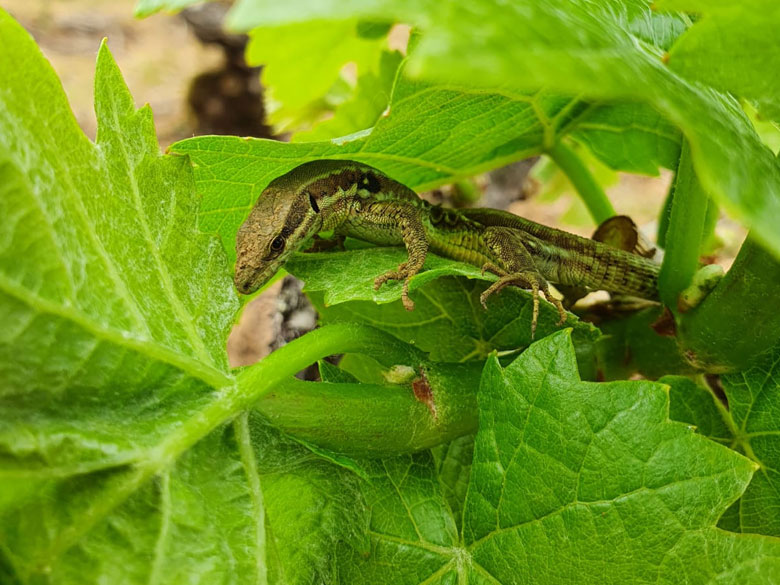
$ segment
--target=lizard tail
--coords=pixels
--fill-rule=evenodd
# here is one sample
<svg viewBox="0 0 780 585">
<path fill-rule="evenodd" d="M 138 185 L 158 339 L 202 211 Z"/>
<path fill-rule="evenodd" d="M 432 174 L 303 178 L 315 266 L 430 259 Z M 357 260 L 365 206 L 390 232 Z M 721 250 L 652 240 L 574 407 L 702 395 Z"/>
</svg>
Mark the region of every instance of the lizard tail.
<svg viewBox="0 0 780 585">
<path fill-rule="evenodd" d="M 636 254 L 628 252 L 597 242 L 592 242 L 595 244 L 593 268 L 593 282 L 585 284 L 587 286 L 616 293 L 626 294 L 652 300 L 658 300 L 658 277 L 660 270 L 660 265 L 653 261 Z"/>
</svg>

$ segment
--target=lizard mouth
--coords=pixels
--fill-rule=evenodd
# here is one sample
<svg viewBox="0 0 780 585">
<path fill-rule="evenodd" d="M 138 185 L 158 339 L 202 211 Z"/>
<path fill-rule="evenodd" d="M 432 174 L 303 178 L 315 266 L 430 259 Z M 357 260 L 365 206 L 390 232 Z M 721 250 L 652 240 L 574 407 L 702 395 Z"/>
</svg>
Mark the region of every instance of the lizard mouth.
<svg viewBox="0 0 780 585">
<path fill-rule="evenodd" d="M 265 267 L 264 269 L 245 265 L 237 264 L 234 279 L 234 284 L 239 293 L 246 295 L 252 294 L 260 288 L 275 274 L 279 267 L 276 263 L 274 265 Z"/>
<path fill-rule="evenodd" d="M 260 275 L 259 271 L 250 267 L 237 265 L 234 280 L 235 286 L 239 293 L 246 295 L 251 294 L 257 290 L 262 284 L 259 277 Z"/>
<path fill-rule="evenodd" d="M 237 278 L 235 284 L 239 293 L 246 295 L 253 293 L 259 287 L 254 285 L 251 281 L 239 281 Z"/>
</svg>

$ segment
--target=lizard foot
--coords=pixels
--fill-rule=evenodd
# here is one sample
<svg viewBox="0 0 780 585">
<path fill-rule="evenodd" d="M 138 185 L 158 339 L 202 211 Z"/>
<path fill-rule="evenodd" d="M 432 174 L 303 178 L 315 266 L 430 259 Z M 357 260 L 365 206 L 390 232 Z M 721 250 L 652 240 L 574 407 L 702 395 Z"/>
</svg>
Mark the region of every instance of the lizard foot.
<svg viewBox="0 0 780 585">
<path fill-rule="evenodd" d="M 408 292 L 410 281 L 413 276 L 419 272 L 419 268 L 414 268 L 410 267 L 407 261 L 398 266 L 398 270 L 390 270 L 376 278 L 374 282 L 374 290 L 378 290 L 385 282 L 392 280 L 403 280 L 403 284 L 401 298 L 404 308 L 408 311 L 414 310 L 414 302 L 410 299 Z"/>
<path fill-rule="evenodd" d="M 509 274 L 505 274 L 495 282 L 481 294 L 480 301 L 484 308 L 487 308 L 486 303 L 488 297 L 498 292 L 507 285 L 514 285 L 521 288 L 530 289 L 532 293 L 533 307 L 531 330 L 531 337 L 533 340 L 535 333 L 538 319 L 540 291 L 543 294 L 547 301 L 554 305 L 558 311 L 560 319 L 556 325 L 560 326 L 567 320 L 567 314 L 560 300 L 553 296 L 550 292 L 548 282 L 536 272 L 526 271 Z"/>
</svg>

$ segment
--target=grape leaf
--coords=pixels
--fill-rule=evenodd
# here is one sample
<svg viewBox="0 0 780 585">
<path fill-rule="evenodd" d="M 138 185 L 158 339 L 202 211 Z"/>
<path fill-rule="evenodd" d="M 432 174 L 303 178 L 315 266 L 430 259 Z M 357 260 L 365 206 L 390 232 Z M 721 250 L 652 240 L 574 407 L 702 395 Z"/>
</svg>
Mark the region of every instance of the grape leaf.
<svg viewBox="0 0 780 585">
<path fill-rule="evenodd" d="M 449 88 L 411 81 L 401 75 L 403 81 L 396 82 L 388 116 L 382 117 L 371 130 L 333 141 L 291 143 L 224 136 L 197 137 L 176 143 L 170 147 L 170 152 L 188 154 L 193 163 L 198 189 L 203 195 L 200 217 L 201 230 L 219 233 L 230 258 L 235 259 L 235 235 L 254 202 L 270 181 L 304 162 L 320 159 L 350 159 L 372 165 L 412 188 L 423 190 L 536 154 L 566 131 L 587 107 L 576 99 L 564 99 L 541 92 L 532 95 L 492 93 L 464 88 Z"/>
<path fill-rule="evenodd" d="M 98 73 L 99 146 L 86 140 L 73 122 L 59 84 L 26 34 L 0 10 L 0 73 L 4 83 L 0 98 L 0 209 L 8 220 L 0 234 L 0 312 L 7 327 L 0 337 L 0 477 L 0 578 L 28 582 L 310 582 L 560 582 L 576 576 L 579 582 L 768 582 L 780 569 L 780 543 L 771 537 L 727 533 L 712 526 L 745 488 L 755 467 L 748 460 L 666 419 L 667 399 L 661 387 L 651 383 L 586 384 L 579 381 L 573 348 L 566 333 L 557 333 L 532 346 L 505 370 L 491 357 L 484 373 L 479 395 L 481 420 L 465 503 L 461 481 L 437 476 L 447 467 L 427 453 L 366 464 L 373 481 L 363 482 L 268 428 L 257 415 L 239 414 L 251 398 L 227 371 L 222 348 L 235 303 L 218 243 L 195 230 L 193 186 L 184 161 L 159 156 L 147 109 L 137 112 L 108 52 L 101 49 Z M 517 153 L 506 128 L 502 142 L 489 144 L 477 162 L 468 162 L 466 152 L 445 153 L 446 137 L 438 136 L 432 145 L 411 144 L 412 162 L 387 155 L 387 164 L 434 181 Z M 465 96 L 513 105 L 504 95 L 450 89 L 451 104 L 438 102 L 446 90 L 419 83 L 411 98 L 432 118 L 440 107 L 454 104 L 458 124 L 443 127 L 450 134 L 482 128 L 484 109 L 456 113 Z M 550 106 L 561 126 L 543 124 L 529 151 L 571 126 L 581 102 L 534 93 L 525 116 Z M 259 383 L 280 376 L 273 364 L 307 361 L 294 341 L 241 378 Z M 736 395 L 738 404 L 757 403 L 759 421 L 772 420 L 757 371 Z M 297 165 L 293 157 L 278 156 L 268 174 Z M 400 142 L 389 131 L 357 140 Z M 642 40 L 666 33 L 652 26 L 636 33 Z M 462 167 L 436 168 L 448 155 L 462 162 Z M 406 128 L 425 130 L 426 116 L 416 116 Z M 463 278 L 444 277 L 426 284 L 467 283 Z M 452 514 L 463 507 L 462 530 Z M 206 290 L 221 309 L 204 302 Z"/>
<path fill-rule="evenodd" d="M 417 304 L 413 312 L 406 311 L 400 301 L 401 283 L 386 283 L 379 291 L 373 291 L 373 282 L 377 275 L 405 261 L 406 251 L 398 248 L 369 248 L 339 253 L 298 254 L 287 263 L 288 271 L 305 281 L 305 290 L 312 298 L 325 322 L 361 322 L 386 331 L 430 354 L 431 359 L 452 362 L 486 358 L 492 350 L 515 351 L 531 343 L 530 321 L 532 306 L 530 293 L 511 287 L 489 299 L 487 312 L 480 304 L 479 296 L 487 286 L 481 280 L 493 279 L 491 275 L 482 276 L 480 269 L 429 254 L 424 270 L 413 278 L 410 285 L 411 297 Z M 575 315 L 569 315 L 566 326 L 575 328 L 575 338 L 585 366 L 592 359 L 591 346 L 599 333 L 592 325 L 579 321 Z M 551 304 L 541 301 L 537 335 L 541 337 L 559 329 L 557 311 Z"/>
<path fill-rule="evenodd" d="M 160 582 L 225 583 L 264 582 L 309 583 L 314 579 L 328 579 L 335 569 L 331 552 L 339 542 L 355 539 L 366 511 L 354 475 L 311 456 L 311 452 L 272 429 L 257 415 L 241 415 L 236 422 L 219 427 L 151 481 L 133 486 L 122 502 L 117 498 L 121 482 L 103 484 L 104 475 L 78 476 L 54 485 L 22 484 L 27 496 L 2 516 L 4 530 L 0 537 L 3 550 L 21 583 L 37 579 L 40 572 L 48 575 L 48 582 L 71 584 L 111 582 L 134 583 Z M 112 509 L 90 508 L 104 516 L 66 550 L 62 540 L 92 521 L 79 515 L 77 504 L 94 498 L 116 506 Z M 103 497 L 108 490 L 114 498 Z"/>
<path fill-rule="evenodd" d="M 621 104 L 595 107 L 577 126 L 574 135 L 589 146 L 599 158 L 615 169 L 654 175 L 658 174 L 658 165 L 674 170 L 679 152 L 679 131 L 655 111 L 641 104 Z M 320 22 L 327 19 L 327 26 L 337 26 L 342 22 L 337 19 L 346 12 L 364 16 L 392 16 L 404 22 L 425 21 L 425 16 L 409 6 L 401 8 L 396 4 L 386 7 L 377 2 L 355 6 L 350 10 L 343 2 L 326 13 L 321 13 L 318 7 L 301 4 L 290 10 L 255 0 L 240 2 L 231 15 L 232 24 L 241 29 L 250 29 L 255 22 L 274 23 L 294 23 L 309 19 Z M 666 14 L 633 21 L 633 30 L 642 37 L 666 47 L 686 28 L 679 16 Z M 339 134 L 318 132 L 319 126 L 309 137 L 329 138 Z M 342 136 L 360 128 L 343 128 Z"/>
<path fill-rule="evenodd" d="M 347 582 L 397 583 L 561 583 L 576 575 L 577 583 L 770 583 L 780 567 L 780 540 L 732 534 L 712 526 L 747 485 L 755 467 L 749 460 L 667 419 L 668 398 L 662 385 L 646 382 L 587 383 L 579 381 L 573 348 L 566 332 L 559 332 L 535 343 L 504 370 L 493 357 L 485 367 L 479 393 L 480 428 L 476 436 L 461 532 L 436 477 L 437 463 L 427 453 L 384 461 L 370 469 L 371 482 L 360 485 L 365 499 L 372 508 L 368 547 L 349 548 L 341 556 L 340 568 Z"/>
<path fill-rule="evenodd" d="M 461 83 L 487 91 L 518 92 L 537 91 L 541 88 L 590 100 L 646 102 L 680 129 L 690 144 L 696 173 L 706 190 L 719 204 L 743 221 L 768 248 L 780 256 L 780 165 L 761 141 L 738 103 L 731 97 L 678 74 L 662 63 L 663 52 L 684 29 L 685 19 L 677 14 L 653 14 L 648 0 L 589 2 L 585 0 L 557 0 L 541 3 L 528 0 L 505 5 L 486 0 L 471 2 L 406 3 L 377 0 L 366 2 L 289 2 L 282 5 L 256 0 L 244 0 L 235 8 L 234 21 L 249 24 L 292 22 L 314 17 L 335 20 L 361 17 L 404 21 L 419 25 L 424 33 L 407 66 L 408 75 L 445 84 Z M 479 34 L 474 35 L 474 22 L 480 23 Z M 714 58 L 712 67 L 721 67 L 720 61 Z M 739 60 L 734 60 L 730 68 L 739 68 Z M 764 74 L 771 77 L 771 66 Z"/>
<path fill-rule="evenodd" d="M 5 465 L 69 474 L 133 460 L 162 439 L 187 415 L 214 399 L 216 388 L 232 385 L 223 344 L 238 305 L 217 238 L 197 232 L 194 187 L 186 161 L 160 155 L 148 106 L 137 111 L 105 44 L 101 49 L 96 72 L 96 109 L 99 122 L 97 145 L 90 142 L 78 128 L 57 79 L 25 32 L 0 11 L 3 40 L 0 72 L 5 88 L 0 98 L 0 214 L 5 218 L 0 245 L 0 312 L 4 326 L 0 335 L 1 398 L 0 413 L 0 461 Z"/>
<path fill-rule="evenodd" d="M 558 582 L 573 569 L 583 582 L 679 582 L 680 562 L 685 563 L 688 582 L 706 582 L 727 570 L 739 571 L 746 555 L 765 565 L 763 569 L 749 568 L 758 583 L 780 564 L 777 541 L 763 542 L 775 551 L 770 557 L 753 540 L 738 540 L 712 527 L 727 505 L 737 498 L 749 480 L 754 466 L 749 461 L 718 445 L 699 438 L 688 429 L 666 420 L 668 397 L 660 386 L 647 382 L 596 384 L 579 383 L 569 338 L 563 331 L 534 345 L 503 371 L 495 361 L 486 365 L 480 393 L 480 431 L 477 436 L 471 482 L 466 500 L 464 539 L 476 563 L 500 582 Z M 524 551 L 507 564 L 499 551 Z M 733 547 L 730 554 L 706 552 L 706 547 Z M 702 558 L 688 556 L 693 549 L 701 550 Z"/>
<path fill-rule="evenodd" d="M 249 64 L 263 66 L 261 79 L 266 89 L 266 103 L 269 119 L 280 132 L 289 131 L 316 120 L 332 108 L 322 99 L 339 79 L 342 67 L 349 62 L 355 64 L 359 75 L 378 72 L 381 54 L 386 43 L 384 35 L 377 38 L 367 38 L 358 34 L 358 22 L 353 20 L 330 23 L 326 26 L 316 21 L 273 27 L 260 27 L 251 31 L 246 57 Z M 354 93 L 353 88 L 348 88 L 349 93 Z"/>
<path fill-rule="evenodd" d="M 0 9 L 0 211 L 4 220 L 0 235 L 0 545 L 0 580 L 12 583 L 42 583 L 259 582 L 284 574 L 288 583 L 309 583 L 333 572 L 331 550 L 361 524 L 362 509 L 352 475 L 314 458 L 308 450 L 278 436 L 256 417 L 238 414 L 255 400 L 228 372 L 224 342 L 237 305 L 219 239 L 197 232 L 195 187 L 186 159 L 160 156 L 149 108 L 137 109 L 105 44 L 99 51 L 96 75 L 97 144 L 90 142 L 77 126 L 57 78 L 29 35 Z"/>
<path fill-rule="evenodd" d="M 680 132 L 662 116 L 654 110 L 643 104 L 626 103 L 600 106 L 585 116 L 578 123 L 572 134 L 575 139 L 583 143 L 602 161 L 614 170 L 654 175 L 658 175 L 658 168 L 676 169 L 680 151 Z"/>
<path fill-rule="evenodd" d="M 723 389 L 728 402 L 728 409 L 724 408 L 713 395 L 685 378 L 668 377 L 661 380 L 672 387 L 672 418 L 696 425 L 700 433 L 740 451 L 760 466 L 743 496 L 724 515 L 719 525 L 729 530 L 780 536 L 780 422 L 780 345 L 758 358 L 749 370 L 722 376 Z"/>
<path fill-rule="evenodd" d="M 770 118 L 780 121 L 780 81 L 777 76 L 767 73 L 780 69 L 780 38 L 777 33 L 780 22 L 780 5 L 773 0 L 752 0 L 735 3 L 702 2 L 694 0 L 661 0 L 655 4 L 657 9 L 682 10 L 697 12 L 700 16 L 692 27 L 676 41 L 669 51 L 668 63 L 671 69 L 688 78 L 698 80 L 725 91 L 729 91 L 741 96 L 754 99 L 758 102 L 761 113 Z"/>
<path fill-rule="evenodd" d="M 446 23 L 427 31 L 410 62 L 410 71 L 429 78 L 470 81 L 486 88 L 503 87 L 531 91 L 539 87 L 592 99 L 645 101 L 679 127 L 690 144 L 696 173 L 709 194 L 721 205 L 743 221 L 775 254 L 780 254 L 780 232 L 775 228 L 780 222 L 780 166 L 763 144 L 734 98 L 692 82 L 664 66 L 655 47 L 639 41 L 630 30 L 637 17 L 647 13 L 648 3 L 640 1 L 626 3 L 610 2 L 598 5 L 580 0 L 558 0 L 550 3 L 520 2 L 500 11 L 492 2 L 457 4 Z M 477 42 L 466 33 L 475 21 L 486 23 Z M 493 64 L 488 69 L 484 64 L 487 60 Z"/>
</svg>

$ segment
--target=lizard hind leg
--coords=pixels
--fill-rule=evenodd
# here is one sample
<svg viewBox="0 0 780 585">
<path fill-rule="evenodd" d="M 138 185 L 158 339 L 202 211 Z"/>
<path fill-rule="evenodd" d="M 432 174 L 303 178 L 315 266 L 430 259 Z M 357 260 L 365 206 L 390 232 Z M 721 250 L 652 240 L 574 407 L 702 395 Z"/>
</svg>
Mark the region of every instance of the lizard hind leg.
<svg viewBox="0 0 780 585">
<path fill-rule="evenodd" d="M 536 272 L 532 271 L 524 271 L 504 275 L 481 294 L 480 301 L 484 308 L 487 308 L 486 303 L 488 297 L 498 292 L 507 285 L 512 285 L 531 290 L 533 306 L 531 329 L 531 337 L 533 340 L 538 320 L 539 306 L 539 301 L 540 293 L 544 295 L 545 299 L 556 307 L 560 318 L 557 324 L 559 326 L 566 322 L 567 314 L 563 305 L 559 299 L 552 295 L 547 281 Z"/>
<path fill-rule="evenodd" d="M 492 295 L 498 292 L 507 285 L 512 285 L 531 290 L 533 306 L 531 328 L 531 338 L 534 338 L 538 320 L 540 292 L 544 296 L 546 300 L 555 306 L 558 311 L 560 319 L 556 325 L 561 325 L 566 321 L 567 315 L 561 301 L 551 294 L 547 281 L 534 271 L 525 271 L 508 274 L 501 277 L 480 295 L 480 301 L 484 308 L 487 308 L 486 303 L 487 299 Z"/>
<path fill-rule="evenodd" d="M 567 320 L 567 314 L 560 300 L 552 295 L 547 281 L 535 267 L 532 258 L 526 249 L 513 233 L 501 228 L 488 228 L 488 244 L 501 260 L 508 270 L 498 266 L 491 262 L 486 263 L 482 268 L 483 273 L 488 270 L 500 276 L 499 280 L 491 284 L 480 296 L 480 303 L 486 308 L 486 302 L 488 298 L 508 285 L 512 285 L 531 290 L 533 306 L 531 329 L 531 338 L 534 338 L 536 328 L 538 320 L 540 292 L 545 299 L 556 307 L 560 318 L 557 325 L 561 325 Z"/>
</svg>

